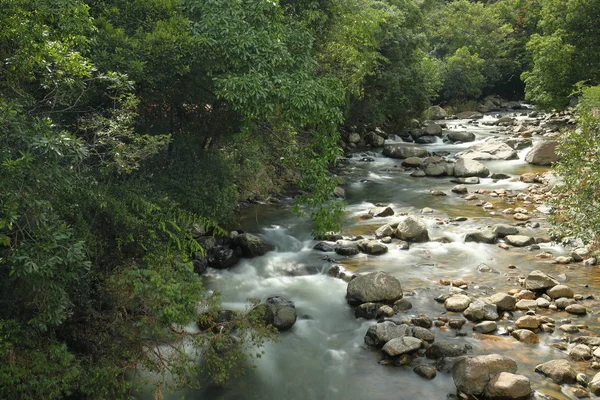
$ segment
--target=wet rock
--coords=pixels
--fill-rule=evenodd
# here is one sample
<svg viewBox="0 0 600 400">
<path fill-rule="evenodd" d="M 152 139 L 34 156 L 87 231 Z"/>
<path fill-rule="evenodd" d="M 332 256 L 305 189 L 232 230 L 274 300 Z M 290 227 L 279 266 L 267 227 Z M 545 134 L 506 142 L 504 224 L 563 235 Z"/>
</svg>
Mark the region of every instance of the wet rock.
<svg viewBox="0 0 600 400">
<path fill-rule="evenodd" d="M 411 157 L 404 160 L 403 160 L 401 165 L 404 167 L 411 168 L 418 168 L 422 166 L 423 166 L 423 161 L 421 158 L 415 157 Z"/>
<path fill-rule="evenodd" d="M 453 142 L 463 142 L 463 143 L 475 141 L 476 137 L 472 132 L 464 131 L 453 131 L 448 134 L 448 139 L 452 141 Z"/>
<path fill-rule="evenodd" d="M 505 224 L 497 224 L 492 227 L 492 232 L 496 233 L 499 238 L 504 238 L 505 236 L 512 235 L 517 235 L 519 232 L 518 228 L 515 227 L 511 225 Z"/>
<path fill-rule="evenodd" d="M 479 184 L 480 182 L 479 178 L 477 177 L 464 177 L 460 178 L 452 179 L 451 182 L 461 184 Z"/>
<path fill-rule="evenodd" d="M 506 235 L 504 238 L 505 242 L 513 246 L 518 247 L 523 247 L 535 244 L 535 240 L 534 238 L 522 235 Z"/>
<path fill-rule="evenodd" d="M 374 132 L 369 132 L 365 137 L 364 139 L 366 143 L 376 148 L 383 147 L 385 142 L 385 139 L 381 136 Z"/>
<path fill-rule="evenodd" d="M 550 361 L 540 364 L 535 367 L 535 371 L 541 373 L 547 377 L 551 379 L 558 384 L 571 384 L 576 382 L 576 372 L 572 368 L 568 361 L 562 359 Z"/>
<path fill-rule="evenodd" d="M 226 269 L 231 267 L 236 264 L 239 260 L 239 256 L 233 249 L 223 246 L 215 246 L 210 252 L 208 258 L 208 265 L 213 268 L 222 269 Z"/>
<path fill-rule="evenodd" d="M 472 321 L 493 320 L 497 320 L 499 317 L 497 310 L 497 307 L 493 304 L 487 304 L 480 301 L 476 301 L 471 303 L 467 309 L 462 313 L 466 318 Z"/>
<path fill-rule="evenodd" d="M 589 258 L 583 261 L 583 265 L 586 266 L 593 266 L 597 264 L 597 262 L 598 262 L 596 258 L 592 257 L 593 258 Z"/>
<path fill-rule="evenodd" d="M 560 283 L 547 274 L 543 272 L 538 270 L 534 270 L 525 278 L 524 285 L 525 289 L 532 290 L 538 290 L 552 288 Z"/>
<path fill-rule="evenodd" d="M 278 296 L 268 297 L 266 301 L 267 312 L 265 318 L 266 323 L 273 326 L 280 331 L 290 330 L 297 320 L 297 312 L 294 303 L 288 299 Z"/>
<path fill-rule="evenodd" d="M 587 313 L 587 309 L 583 306 L 579 304 L 573 304 L 566 307 L 565 310 L 566 311 L 571 314 L 578 315 L 584 315 Z"/>
<path fill-rule="evenodd" d="M 340 245 L 335 246 L 335 252 L 340 255 L 345 256 L 353 256 L 359 254 L 360 252 L 357 246 L 358 245 L 351 245 L 344 244 Z"/>
<path fill-rule="evenodd" d="M 394 316 L 396 312 L 395 311 L 392 307 L 387 305 L 383 305 L 377 310 L 376 317 L 377 319 L 393 317 Z"/>
<path fill-rule="evenodd" d="M 465 295 L 455 295 L 457 296 L 452 296 L 447 299 L 444 304 L 446 310 L 456 312 L 462 312 L 468 308 L 472 301 L 470 297 Z"/>
<path fill-rule="evenodd" d="M 428 329 L 432 327 L 432 322 L 430 318 L 424 315 L 419 315 L 419 316 L 412 318 L 411 321 L 415 326 L 422 327 Z"/>
<path fill-rule="evenodd" d="M 536 296 L 535 297 L 535 293 L 530 290 L 520 290 L 519 292 L 514 295 L 516 299 L 521 300 L 534 300 Z"/>
<path fill-rule="evenodd" d="M 457 185 L 453 187 L 451 191 L 458 194 L 464 194 L 468 193 L 468 190 L 466 186 L 464 185 Z"/>
<path fill-rule="evenodd" d="M 539 338 L 535 333 L 530 330 L 526 329 L 516 329 L 518 330 L 514 330 L 511 334 L 514 338 L 521 342 L 528 344 L 537 344 L 540 342 Z"/>
<path fill-rule="evenodd" d="M 388 247 L 381 243 L 375 240 L 363 240 L 358 243 L 358 249 L 364 253 L 371 255 L 379 255 L 387 253 Z"/>
<path fill-rule="evenodd" d="M 430 380 L 435 378 L 437 374 L 436 369 L 433 367 L 425 365 L 419 365 L 414 368 L 413 371 L 414 372 L 418 375 L 426 379 Z"/>
<path fill-rule="evenodd" d="M 600 337 L 592 336 L 580 336 L 575 339 L 576 344 L 577 343 L 582 343 L 592 347 L 595 347 L 600 346 Z"/>
<path fill-rule="evenodd" d="M 537 306 L 541 308 L 547 308 L 551 305 L 550 301 L 544 298 L 540 297 L 541 298 L 536 299 Z"/>
<path fill-rule="evenodd" d="M 538 165 L 550 165 L 555 162 L 558 161 L 558 157 L 556 153 L 556 149 L 558 142 L 554 140 L 550 140 L 546 141 L 541 141 L 534 145 L 531 151 L 525 156 L 525 161 L 531 164 Z"/>
<path fill-rule="evenodd" d="M 417 242 L 425 242 L 429 241 L 429 237 L 426 224 L 421 218 L 416 217 L 412 216 L 408 216 L 398 224 L 398 226 L 394 232 L 394 236 L 399 239 L 408 241 Z"/>
<path fill-rule="evenodd" d="M 417 171 L 413 171 L 410 175 L 412 177 L 425 177 L 426 175 L 426 173 L 424 171 L 420 170 L 415 170 Z"/>
<path fill-rule="evenodd" d="M 375 347 L 381 347 L 388 342 L 393 339 L 409 336 L 411 336 L 411 327 L 405 324 L 397 325 L 391 321 L 387 321 L 370 326 L 365 335 L 364 341 L 367 345 Z"/>
<path fill-rule="evenodd" d="M 398 337 L 400 338 L 395 338 L 389 341 L 384 345 L 382 349 L 388 356 L 393 357 L 414 352 L 422 347 L 422 340 L 412 337 Z"/>
<path fill-rule="evenodd" d="M 375 233 L 376 238 L 382 238 L 386 237 L 391 236 L 393 235 L 394 229 L 389 224 L 385 224 L 377 229 Z"/>
<path fill-rule="evenodd" d="M 253 258 L 259 256 L 261 256 L 274 249 L 274 247 L 270 244 L 265 242 L 264 240 L 257 236 L 249 233 L 242 233 L 235 237 L 233 241 L 234 246 L 238 246 L 241 250 L 243 256 L 247 258 Z"/>
<path fill-rule="evenodd" d="M 455 163 L 454 174 L 457 177 L 486 177 L 489 175 L 489 171 L 484 165 L 477 161 L 468 159 L 461 158 Z"/>
<path fill-rule="evenodd" d="M 573 290 L 569 287 L 565 285 L 561 285 L 559 284 L 547 290 L 547 292 L 546 292 L 551 299 L 555 299 L 563 297 L 569 298 L 573 298 L 574 294 Z"/>
<path fill-rule="evenodd" d="M 475 232 L 471 232 L 466 234 L 465 238 L 465 242 L 472 242 L 481 243 L 494 244 L 497 238 L 497 235 L 491 231 L 477 231 Z"/>
<path fill-rule="evenodd" d="M 474 331 L 485 334 L 493 332 L 498 329 L 497 328 L 497 323 L 493 321 L 484 321 L 474 326 Z"/>
<path fill-rule="evenodd" d="M 378 310 L 381 306 L 381 304 L 368 302 L 369 303 L 364 303 L 358 306 L 355 310 L 355 318 L 376 319 L 377 317 Z"/>
<path fill-rule="evenodd" d="M 396 301 L 393 306 L 394 310 L 399 311 L 406 311 L 412 308 L 413 306 L 411 302 L 407 298 L 403 298 L 401 299 Z"/>
<path fill-rule="evenodd" d="M 464 344 L 458 344 L 445 341 L 434 342 L 427 350 L 426 353 L 426 357 L 432 359 L 437 359 L 445 357 L 457 357 L 463 355 L 467 353 L 467 346 Z"/>
<path fill-rule="evenodd" d="M 378 207 L 371 209 L 370 209 L 368 213 L 374 217 L 386 217 L 394 215 L 394 212 L 392 208 L 388 206 L 389 207 Z"/>
<path fill-rule="evenodd" d="M 430 330 L 423 327 L 418 326 L 414 326 L 412 330 L 413 336 L 427 342 L 434 342 L 435 340 L 435 336 Z"/>
<path fill-rule="evenodd" d="M 466 357 L 456 362 L 452 369 L 452 374 L 455 385 L 459 391 L 468 395 L 479 396 L 484 393 L 486 387 L 494 376 L 503 372 L 516 373 L 517 367 L 515 361 L 508 357 L 497 354 L 491 354 L 489 355 L 470 357 Z"/>
<path fill-rule="evenodd" d="M 555 260 L 557 264 L 570 264 L 573 260 L 573 258 L 571 257 L 564 256 L 560 256 L 555 259 Z"/>
<path fill-rule="evenodd" d="M 554 302 L 557 308 L 563 310 L 572 305 L 576 304 L 576 302 L 574 299 L 570 298 L 559 298 L 554 301 Z"/>
<path fill-rule="evenodd" d="M 590 348 L 586 345 L 582 344 L 578 344 L 571 349 L 569 353 L 569 357 L 573 360 L 575 361 L 579 361 L 588 360 L 592 358 L 592 353 Z"/>
<path fill-rule="evenodd" d="M 600 373 L 597 373 L 592 379 L 588 386 L 591 392 L 595 395 L 600 395 Z"/>
<path fill-rule="evenodd" d="M 335 246 L 333 243 L 325 242 L 319 242 L 312 248 L 315 250 L 321 251 L 324 252 L 331 252 L 335 251 Z"/>
<path fill-rule="evenodd" d="M 589 384 L 590 380 L 588 376 L 586 374 L 582 373 L 578 373 L 576 379 L 577 379 L 577 383 L 585 387 Z"/>
<path fill-rule="evenodd" d="M 516 298 L 505 293 L 497 293 L 487 298 L 487 301 L 491 303 L 496 305 L 498 311 L 510 311 L 514 310 L 517 301 Z"/>
<path fill-rule="evenodd" d="M 462 319 L 450 319 L 448 322 L 448 324 L 451 328 L 460 330 L 464 325 L 466 322 L 466 320 Z"/>
<path fill-rule="evenodd" d="M 491 400 L 525 399 L 530 397 L 531 393 L 532 393 L 530 381 L 527 377 L 507 372 L 501 372 L 498 374 L 493 376 L 485 387 L 484 394 L 485 398 Z"/>
<path fill-rule="evenodd" d="M 558 327 L 562 331 L 566 333 L 570 333 L 570 334 L 579 332 L 579 328 L 575 325 L 569 324 L 565 324 Z"/>
<path fill-rule="evenodd" d="M 431 190 L 430 193 L 433 196 L 437 197 L 441 196 L 445 196 L 448 195 L 444 192 L 440 190 Z"/>
<path fill-rule="evenodd" d="M 378 271 L 364 275 L 360 275 L 351 281 L 348 285 L 346 299 L 351 304 L 360 304 L 370 302 L 392 303 L 397 300 L 403 297 L 402 287 L 399 281 L 391 275 L 382 271 Z"/>
<path fill-rule="evenodd" d="M 425 126 L 424 131 L 425 135 L 438 136 L 442 135 L 442 126 L 436 123 L 430 122 Z"/>
<path fill-rule="evenodd" d="M 418 157 L 420 158 L 427 157 L 428 153 L 427 151 L 421 147 L 413 146 L 409 146 L 402 144 L 397 144 L 393 145 L 385 145 L 382 154 L 387 157 L 398 159 L 406 159 L 412 157 Z"/>
</svg>

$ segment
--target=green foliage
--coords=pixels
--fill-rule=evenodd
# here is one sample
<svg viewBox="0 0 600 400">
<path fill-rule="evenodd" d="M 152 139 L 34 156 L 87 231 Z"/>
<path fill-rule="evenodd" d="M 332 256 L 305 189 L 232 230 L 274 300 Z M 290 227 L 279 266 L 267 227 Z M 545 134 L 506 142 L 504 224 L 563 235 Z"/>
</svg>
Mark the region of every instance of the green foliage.
<svg viewBox="0 0 600 400">
<path fill-rule="evenodd" d="M 551 200 L 556 209 L 554 216 L 556 232 L 561 236 L 578 237 L 588 244 L 598 245 L 600 238 L 600 216 L 597 211 L 599 206 L 598 201 L 598 193 L 600 193 L 600 157 L 598 151 L 600 147 L 600 117 L 592 115 L 594 107 L 600 107 L 600 86 L 586 87 L 582 91 L 578 110 L 579 115 L 577 128 L 565 131 L 561 137 L 558 152 L 560 160 L 555 166 L 555 170 L 563 179 L 563 183 L 554 189 L 555 193 Z"/>
<path fill-rule="evenodd" d="M 444 98 L 462 101 L 473 98 L 478 98 L 482 93 L 482 89 L 485 83 L 485 78 L 482 72 L 484 62 L 477 53 L 471 54 L 467 47 L 460 47 L 452 56 L 448 58 L 446 67 L 444 73 L 445 78 L 442 93 Z"/>
</svg>

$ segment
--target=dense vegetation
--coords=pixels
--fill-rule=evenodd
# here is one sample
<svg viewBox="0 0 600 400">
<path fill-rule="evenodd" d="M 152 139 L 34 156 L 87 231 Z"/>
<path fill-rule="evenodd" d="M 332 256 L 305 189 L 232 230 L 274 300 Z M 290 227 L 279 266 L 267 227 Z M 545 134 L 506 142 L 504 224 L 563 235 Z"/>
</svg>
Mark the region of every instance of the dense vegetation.
<svg viewBox="0 0 600 400">
<path fill-rule="evenodd" d="M 238 201 L 265 198 L 292 184 L 299 189 L 297 212 L 312 215 L 316 234 L 339 226 L 343 205 L 330 197 L 337 183 L 327 171 L 339 155 L 339 130 L 342 125 L 376 124 L 392 131 L 403 130 L 432 103 L 461 104 L 491 94 L 528 99 L 544 107 L 565 107 L 576 83 L 600 84 L 599 0 L 514 0 L 485 1 L 452 0 L 112 0 L 2 0 L 0 10 L 0 395 L 2 399 L 129 398 L 134 380 L 128 373 L 141 366 L 163 377 L 174 375 L 176 384 L 189 384 L 196 376 L 180 343 L 191 344 L 204 351 L 202 366 L 219 382 L 227 378 L 231 366 L 244 365 L 245 349 L 272 337 L 272 331 L 251 316 L 240 314 L 233 321 L 240 351 L 231 351 L 231 336 L 210 330 L 190 335 L 181 328 L 201 318 L 205 327 L 217 320 L 218 296 L 206 294 L 191 262 L 195 253 L 204 251 L 197 237 L 208 234 L 220 235 L 231 225 Z M 597 120 L 584 119 L 583 133 L 598 132 Z M 565 156 L 592 157 L 566 145 Z M 161 345 L 170 346 L 169 356 L 160 353 Z"/>
</svg>

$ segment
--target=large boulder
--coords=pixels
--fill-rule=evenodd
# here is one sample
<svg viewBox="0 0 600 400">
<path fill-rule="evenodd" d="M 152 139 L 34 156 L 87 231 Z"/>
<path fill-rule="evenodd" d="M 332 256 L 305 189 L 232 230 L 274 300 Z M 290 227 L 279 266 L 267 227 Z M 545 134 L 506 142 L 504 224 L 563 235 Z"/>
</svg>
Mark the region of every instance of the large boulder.
<svg viewBox="0 0 600 400">
<path fill-rule="evenodd" d="M 274 248 L 271 244 L 267 243 L 259 237 L 255 235 L 248 233 L 242 233 L 234 238 L 233 241 L 234 246 L 238 246 L 241 250 L 243 256 L 248 258 L 252 258 L 263 255 L 270 251 Z"/>
<path fill-rule="evenodd" d="M 355 305 L 370 302 L 392 303 L 397 300 L 403 297 L 402 287 L 399 281 L 391 275 L 382 271 L 357 276 L 348 285 L 346 298 L 351 305 Z"/>
<path fill-rule="evenodd" d="M 530 381 L 527 377 L 507 372 L 501 372 L 491 378 L 484 391 L 485 399 L 492 400 L 526 399 L 532 394 Z"/>
<path fill-rule="evenodd" d="M 365 142 L 373 147 L 383 147 L 385 140 L 386 139 L 374 132 L 370 132 L 364 138 Z"/>
<path fill-rule="evenodd" d="M 560 384 L 566 383 L 568 384 L 575 383 L 577 374 L 576 373 L 571 366 L 568 361 L 562 359 L 550 361 L 540 364 L 535 367 L 535 371 L 539 372 L 553 380 L 555 383 Z"/>
<path fill-rule="evenodd" d="M 482 164 L 477 161 L 469 159 L 461 158 L 455 163 L 454 170 L 454 175 L 457 177 L 487 177 L 489 174 L 489 170 Z"/>
<path fill-rule="evenodd" d="M 511 358 L 497 354 L 491 354 L 482 356 L 466 357 L 457 361 L 452 368 L 452 374 L 455 385 L 459 391 L 468 395 L 479 396 L 484 393 L 486 387 L 494 376 L 503 372 L 515 373 L 517 370 L 517 364 Z"/>
<path fill-rule="evenodd" d="M 539 270 L 535 270 L 528 274 L 524 282 L 524 288 L 528 290 L 538 290 L 552 288 L 560 283 L 547 274 Z"/>
<path fill-rule="evenodd" d="M 427 157 L 428 151 L 420 147 L 400 144 L 395 144 L 393 145 L 385 145 L 382 154 L 387 157 L 398 159 L 405 159 L 413 157 L 418 157 L 420 158 Z"/>
<path fill-rule="evenodd" d="M 453 142 L 471 142 L 475 140 L 476 138 L 475 134 L 471 132 L 465 131 L 451 131 L 453 132 L 448 133 L 448 139 L 452 141 Z"/>
<path fill-rule="evenodd" d="M 224 246 L 215 246 L 210 252 L 208 259 L 208 265 L 213 268 L 221 269 L 225 269 L 233 266 L 239 261 L 239 257 L 237 253 L 232 249 L 228 247 Z"/>
<path fill-rule="evenodd" d="M 429 237 L 427 227 L 424 221 L 420 218 L 412 216 L 408 216 L 398 224 L 397 228 L 394 232 L 394 236 L 399 239 L 408 241 L 417 242 L 425 242 L 429 241 Z"/>
<path fill-rule="evenodd" d="M 546 141 L 543 141 L 536 143 L 530 152 L 526 155 L 525 159 L 528 163 L 536 165 L 550 165 L 555 162 L 558 161 L 558 157 L 556 153 L 556 149 L 558 142 L 554 140 L 550 140 Z"/>
<path fill-rule="evenodd" d="M 365 335 L 364 341 L 367 345 L 375 347 L 381 347 L 386 343 L 393 339 L 407 336 L 411 336 L 411 327 L 405 324 L 398 325 L 391 321 L 387 321 L 370 326 Z"/>
<path fill-rule="evenodd" d="M 442 126 L 436 123 L 432 122 L 431 122 L 426 125 L 424 129 L 424 133 L 425 135 L 434 136 L 440 136 L 442 133 Z"/>
<path fill-rule="evenodd" d="M 490 140 L 470 147 L 468 150 L 457 155 L 462 158 L 477 160 L 510 160 L 519 159 L 518 154 L 515 150 L 505 143 L 497 140 Z"/>
<path fill-rule="evenodd" d="M 442 107 L 438 106 L 431 106 L 427 111 L 427 115 L 430 119 L 435 120 L 439 120 L 444 119 L 449 116 L 448 115 L 447 113 Z"/>
</svg>

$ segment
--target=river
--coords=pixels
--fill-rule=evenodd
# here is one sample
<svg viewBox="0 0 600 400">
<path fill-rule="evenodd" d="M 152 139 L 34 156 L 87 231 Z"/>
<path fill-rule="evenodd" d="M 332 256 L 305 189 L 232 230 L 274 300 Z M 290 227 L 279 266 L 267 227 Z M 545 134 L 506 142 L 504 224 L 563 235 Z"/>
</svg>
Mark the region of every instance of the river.
<svg viewBox="0 0 600 400">
<path fill-rule="evenodd" d="M 343 235 L 372 235 L 377 227 L 400 219 L 399 213 L 419 214 L 424 207 L 432 208 L 434 213 L 424 215 L 433 241 L 411 245 L 409 250 L 400 250 L 392 243 L 387 254 L 379 256 L 361 255 L 349 257 L 315 251 L 308 221 L 294 217 L 290 212 L 291 199 L 285 199 L 279 204 L 257 205 L 245 210 L 240 223 L 245 231 L 259 233 L 277 249 L 259 258 L 241 261 L 236 267 L 223 271 L 209 270 L 206 278 L 208 288 L 221 292 L 224 308 L 245 309 L 247 297 L 263 299 L 275 295 L 287 297 L 295 303 L 300 318 L 290 331 L 281 333 L 281 342 L 266 344 L 264 356 L 256 361 L 255 368 L 221 388 L 208 387 L 202 391 L 188 394 L 190 398 L 223 400 L 280 399 L 293 400 L 382 399 L 444 399 L 457 393 L 450 375 L 440 373 L 430 382 L 412 372 L 414 365 L 433 363 L 425 358 L 415 360 L 410 366 L 398 367 L 379 365 L 383 353 L 364 345 L 364 334 L 374 321 L 355 318 L 353 310 L 345 301 L 347 283 L 326 273 L 333 264 L 326 256 L 355 273 L 384 270 L 398 278 L 414 307 L 400 316 L 415 316 L 421 313 L 433 318 L 451 315 L 433 298 L 448 291 L 438 280 L 462 278 L 470 282 L 467 293 L 476 297 L 519 287 L 518 278 L 536 269 L 542 269 L 582 294 L 596 293 L 600 285 L 600 273 L 598 267 L 584 267 L 579 264 L 559 265 L 534 256 L 548 250 L 555 256 L 564 254 L 565 249 L 553 243 L 541 244 L 541 250 L 530 251 L 525 248 L 505 250 L 490 244 L 464 243 L 464 233 L 501 222 L 514 223 L 511 217 L 500 212 L 503 208 L 516 206 L 495 199 L 495 216 L 450 191 L 454 185 L 449 178 L 414 178 L 397 168 L 401 161 L 385 157 L 378 150 L 355 154 L 345 162 L 338 172 L 345 182 L 347 207 Z M 538 397 L 543 393 L 558 399 L 574 398 L 566 386 L 553 385 L 550 380 L 534 372 L 534 365 L 552 359 L 568 357 L 566 351 L 555 348 L 554 344 L 563 342 L 563 332 L 540 333 L 541 345 L 522 344 L 508 335 L 475 335 L 469 321 L 461 331 L 467 336 L 457 336 L 456 330 L 432 327 L 437 339 L 470 344 L 472 354 L 498 353 L 510 356 L 518 362 L 520 374 L 528 376 Z M 502 136 L 497 127 L 481 124 L 494 118 L 486 114 L 484 121 L 447 120 L 448 128 L 473 131 L 479 142 L 493 136 Z M 493 172 L 502 172 L 516 177 L 525 172 L 544 172 L 543 168 L 531 166 L 524 162 L 525 149 L 518 160 L 482 162 Z M 600 327 L 595 314 L 577 317 L 565 313 L 540 309 L 537 314 L 550 316 L 558 322 L 569 319 L 589 327 L 581 335 L 596 333 Z M 488 189 L 524 190 L 528 185 L 519 181 L 495 180 L 485 178 L 479 185 L 469 186 L 469 190 Z M 390 205 L 396 212 L 395 216 L 366 220 L 360 219 L 376 202 Z M 548 224 L 539 212 L 530 222 L 540 222 L 541 228 L 524 228 L 520 233 L 536 237 L 547 236 Z M 456 153 L 474 144 L 447 144 L 439 142 L 425 146 L 429 151 Z M 593 376 L 588 363 L 571 362 L 579 371 Z M 481 273 L 476 269 L 483 262 L 499 273 Z M 443 190 L 448 196 L 435 197 L 430 194 L 431 189 Z M 597 306 L 595 299 L 580 302 L 588 308 Z M 499 320 L 500 331 L 514 322 Z M 454 222 L 454 217 L 468 217 L 465 222 Z M 434 241 L 445 236 L 451 243 Z M 373 158 L 372 162 L 359 161 L 365 156 Z M 524 204 L 532 212 L 536 206 Z"/>
</svg>

